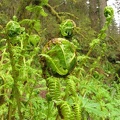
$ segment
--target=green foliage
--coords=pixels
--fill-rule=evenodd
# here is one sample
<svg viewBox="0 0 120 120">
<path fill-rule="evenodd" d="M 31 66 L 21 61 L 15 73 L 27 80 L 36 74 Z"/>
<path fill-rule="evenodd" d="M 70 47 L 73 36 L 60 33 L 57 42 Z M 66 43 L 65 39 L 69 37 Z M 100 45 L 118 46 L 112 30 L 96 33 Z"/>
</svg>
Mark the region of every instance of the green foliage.
<svg viewBox="0 0 120 120">
<path fill-rule="evenodd" d="M 64 101 L 61 101 L 60 105 L 58 106 L 60 106 L 60 110 L 64 120 L 71 120 L 71 114 L 72 116 L 71 111 L 71 109 L 68 103 Z"/>
<path fill-rule="evenodd" d="M 61 38 L 56 38 L 52 40 L 47 43 L 43 49 L 42 52 L 41 56 L 45 58 L 47 62 L 47 66 L 51 68 L 54 73 L 57 73 L 61 75 L 65 75 L 69 73 L 74 67 L 76 63 L 76 58 L 75 47 L 72 43 L 65 39 Z"/>
<path fill-rule="evenodd" d="M 74 103 L 72 107 L 73 107 L 74 115 L 74 119 L 79 120 L 83 119 L 81 117 L 81 104 L 80 106 L 79 102 L 75 102 L 77 103 Z"/>
<path fill-rule="evenodd" d="M 20 20 L 20 24 L 26 27 L 28 32 L 30 33 L 34 32 L 38 34 L 39 34 L 41 27 L 40 20 L 30 19 L 25 19 L 21 21 Z"/>
<path fill-rule="evenodd" d="M 67 19 L 68 20 L 64 20 L 60 25 L 60 31 L 62 35 L 62 36 L 66 37 L 67 35 L 67 37 L 72 35 L 73 34 L 73 30 L 76 26 L 75 22 L 73 20 Z"/>
<path fill-rule="evenodd" d="M 28 41 L 33 45 L 35 46 L 33 47 L 36 47 L 40 41 L 40 37 L 38 35 L 34 34 L 32 35 L 30 35 Z"/>
<path fill-rule="evenodd" d="M 104 12 L 105 18 L 106 16 L 106 20 L 105 24 L 100 32 L 100 34 L 98 36 L 99 39 L 103 39 L 102 40 L 106 38 L 106 32 L 105 32 L 108 28 L 112 21 L 113 20 L 114 12 L 112 7 L 107 6 L 106 8 L 105 6 Z"/>
<path fill-rule="evenodd" d="M 45 4 L 44 3 L 39 6 L 27 6 L 26 9 L 31 12 L 35 12 L 40 14 L 41 15 L 45 17 L 47 16 L 47 13 L 46 13 L 41 5 Z"/>
<path fill-rule="evenodd" d="M 71 42 L 63 38 L 56 38 L 50 41 L 41 49 L 41 25 L 40 21 L 35 16 L 35 19 L 24 19 L 18 23 L 16 17 L 8 23 L 5 28 L 2 32 L 5 33 L 5 37 L 0 42 L 3 45 L 0 49 L 0 116 L 2 120 L 6 119 L 10 120 L 14 119 L 19 120 L 57 120 L 84 120 L 88 119 L 95 120 L 103 120 L 107 119 L 112 120 L 119 120 L 120 112 L 119 114 L 120 106 L 119 107 L 120 99 L 120 84 L 113 82 L 112 83 L 108 82 L 111 76 L 115 74 L 115 70 L 112 65 L 107 62 L 101 64 L 101 55 L 96 59 L 90 56 L 91 51 L 95 49 L 95 47 L 101 45 L 106 36 L 106 31 L 111 22 L 113 16 L 113 12 L 111 8 L 107 7 L 105 10 L 105 16 L 107 17 L 105 25 L 96 39 L 93 39 L 90 45 L 90 49 L 86 55 L 81 54 L 75 50 L 79 45 L 77 40 L 73 38 L 75 45 Z M 67 19 L 67 23 L 65 20 L 60 26 L 60 29 L 63 36 L 70 35 L 73 33 L 73 29 L 76 30 L 81 31 L 81 29 L 77 28 L 73 22 Z M 43 5 L 47 5 L 48 0 L 43 0 L 39 6 L 30 6 L 26 8 L 30 11 L 34 12 L 36 11 L 40 13 L 41 15 L 46 16 L 42 7 Z M 104 54 L 107 44 L 102 44 L 103 49 L 101 54 Z M 85 40 L 85 34 L 80 34 Z M 76 50 L 80 50 L 78 47 Z M 46 74 L 44 78 L 43 74 Z M 90 28 L 88 27 L 86 31 Z M 44 68 L 46 71 L 44 73 Z M 92 32 L 89 34 L 93 34 Z"/>
<path fill-rule="evenodd" d="M 60 93 L 61 95 L 60 90 L 60 84 L 58 79 L 53 77 L 49 77 L 47 80 L 48 88 L 49 88 L 49 92 L 50 96 L 52 99 L 57 101 L 60 100 Z"/>
<path fill-rule="evenodd" d="M 42 6 L 47 5 L 49 0 L 42 0 L 40 4 Z"/>
<path fill-rule="evenodd" d="M 114 11 L 112 7 L 108 6 L 106 8 L 105 6 L 104 12 L 105 18 L 106 16 L 107 21 L 111 21 L 112 20 L 114 15 Z"/>
<path fill-rule="evenodd" d="M 34 63 L 35 57 L 39 50 L 39 46 L 38 48 L 36 44 L 40 41 L 35 42 L 36 38 L 37 37 L 33 37 L 25 32 L 25 28 L 22 28 L 18 22 L 14 21 L 10 21 L 6 26 L 5 31 L 6 39 L 4 39 L 0 42 L 4 41 L 5 46 L 1 48 L 2 54 L 0 66 L 0 77 L 2 77 L 4 81 L 3 87 L 4 85 L 4 90 L 5 92 L 8 88 L 8 91 L 5 96 L 7 97 L 5 98 L 9 100 L 6 101 L 6 107 L 9 106 L 8 109 L 5 110 L 6 116 L 8 111 L 8 116 L 5 117 L 12 120 L 12 112 L 15 111 L 15 118 L 20 119 L 22 119 L 22 111 L 24 111 L 21 107 L 24 102 L 29 105 L 29 98 L 30 100 L 32 93 L 33 95 L 33 89 L 36 85 L 36 78 L 40 80 L 40 76 L 41 70 L 36 70 L 35 67 L 37 65 L 31 65 Z M 34 48 L 31 49 L 30 46 L 31 46 L 30 42 L 32 42 L 33 45 L 34 43 Z M 19 107 L 15 108 L 16 104 Z M 24 84 L 28 84 L 26 85 L 24 87 Z M 29 50 L 32 50 L 30 53 Z M 30 89 L 29 86 L 29 85 L 31 85 Z M 25 95 L 25 96 L 23 95 L 24 93 Z M 29 37 L 30 39 L 27 38 Z M 33 75 L 34 73 L 34 77 Z"/>
<path fill-rule="evenodd" d="M 104 12 L 105 18 L 106 16 L 106 20 L 105 24 L 98 35 L 97 39 L 93 39 L 91 43 L 90 44 L 90 48 L 87 54 L 88 55 L 91 53 L 92 49 L 96 46 L 98 46 L 102 44 L 104 49 L 103 50 L 107 48 L 105 48 L 106 44 L 102 41 L 105 40 L 106 36 L 107 36 L 106 32 L 108 28 L 112 21 L 114 13 L 113 8 L 107 6 L 106 8 L 105 6 Z"/>
<path fill-rule="evenodd" d="M 81 87 L 82 88 L 81 91 L 85 90 L 84 92 L 84 96 L 86 97 L 82 98 L 79 99 L 81 99 L 84 110 L 88 112 L 90 116 L 94 118 L 95 119 L 105 118 L 109 118 L 112 119 L 116 117 L 111 115 L 115 112 L 116 114 L 117 112 L 116 110 L 111 111 L 111 108 L 110 108 L 106 105 L 110 104 L 111 106 L 112 107 L 118 110 L 119 109 L 119 105 L 117 103 L 116 106 L 117 104 L 116 108 L 113 104 L 113 100 L 115 102 L 116 100 L 110 97 L 112 96 L 109 93 L 109 88 L 105 85 L 104 87 L 104 85 L 99 83 L 99 81 L 96 81 L 96 83 L 93 79 L 92 81 L 87 83 L 86 85 L 84 81 L 83 84 L 80 86 L 84 86 L 83 88 Z M 117 116 L 119 116 L 118 113 Z"/>
<path fill-rule="evenodd" d="M 77 96 L 76 91 L 76 86 L 75 88 L 76 85 L 74 81 L 74 79 L 73 81 L 71 77 L 67 80 L 67 84 L 69 89 L 70 94 L 72 94 L 72 96 L 76 97 Z"/>
<path fill-rule="evenodd" d="M 9 37 L 16 37 L 16 36 L 21 34 L 22 30 L 21 32 L 21 28 L 18 22 L 14 21 L 11 21 L 7 23 L 6 28 L 6 33 L 7 33 Z"/>
</svg>

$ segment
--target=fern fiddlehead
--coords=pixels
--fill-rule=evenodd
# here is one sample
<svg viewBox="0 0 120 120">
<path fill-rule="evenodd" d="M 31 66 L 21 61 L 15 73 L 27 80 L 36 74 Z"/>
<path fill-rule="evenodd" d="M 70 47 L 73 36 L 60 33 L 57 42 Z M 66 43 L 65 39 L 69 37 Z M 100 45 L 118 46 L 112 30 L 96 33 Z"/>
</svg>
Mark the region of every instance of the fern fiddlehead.
<svg viewBox="0 0 120 120">
<path fill-rule="evenodd" d="M 50 95 L 52 98 L 52 100 L 58 100 L 56 101 L 60 100 L 60 85 L 59 80 L 56 79 L 58 78 L 50 77 L 47 79 L 49 91 Z"/>
<path fill-rule="evenodd" d="M 61 75 L 65 75 L 69 72 L 68 71 L 67 69 L 64 69 L 61 67 L 58 68 L 54 62 L 51 57 L 46 54 L 41 54 L 42 57 L 45 57 L 49 65 L 52 65 L 50 67 L 54 70 L 52 71 L 56 71 L 56 72 Z"/>
<path fill-rule="evenodd" d="M 51 68 L 52 73 L 54 74 L 58 74 L 62 76 L 66 75 L 72 71 L 76 64 L 76 49 L 73 43 L 72 43 L 65 39 L 61 38 L 55 38 L 51 40 L 50 40 L 44 47 L 42 51 L 41 57 L 45 59 L 46 61 L 47 67 Z"/>
<path fill-rule="evenodd" d="M 106 8 L 105 6 L 104 13 L 105 18 L 106 16 L 106 21 L 103 27 L 100 31 L 100 33 L 99 33 L 97 38 L 92 40 L 92 42 L 90 44 L 90 48 L 87 54 L 87 56 L 89 56 L 95 46 L 98 45 L 106 38 L 107 34 L 106 32 L 108 28 L 112 21 L 114 15 L 114 11 L 112 7 L 108 6 Z"/>
<path fill-rule="evenodd" d="M 69 92 L 73 95 L 71 96 L 77 97 L 76 88 L 76 86 L 74 80 L 73 80 L 69 78 L 67 81 L 67 84 L 69 88 Z"/>
<path fill-rule="evenodd" d="M 64 120 L 71 120 L 72 115 L 71 108 L 67 102 L 65 101 L 61 101 L 59 105 L 61 116 Z"/>
<path fill-rule="evenodd" d="M 76 120 L 81 120 L 81 105 L 79 103 L 75 102 L 72 107 L 73 108 L 74 118 Z"/>
<path fill-rule="evenodd" d="M 68 20 L 64 20 L 60 25 L 60 31 L 62 35 L 62 36 L 66 37 L 67 35 L 67 37 L 72 35 L 73 31 L 76 26 L 75 22 L 73 20 L 67 19 Z"/>
</svg>

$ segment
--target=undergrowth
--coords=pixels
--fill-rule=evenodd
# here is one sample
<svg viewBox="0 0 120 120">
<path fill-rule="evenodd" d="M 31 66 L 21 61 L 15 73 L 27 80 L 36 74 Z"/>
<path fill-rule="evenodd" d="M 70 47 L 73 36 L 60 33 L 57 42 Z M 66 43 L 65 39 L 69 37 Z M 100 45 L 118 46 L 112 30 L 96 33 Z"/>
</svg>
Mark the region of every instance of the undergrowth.
<svg viewBox="0 0 120 120">
<path fill-rule="evenodd" d="M 37 18 L 33 20 L 25 19 L 19 22 L 15 16 L 13 20 L 9 21 L 6 26 L 2 32 L 5 34 L 5 38 L 1 39 L 0 43 L 2 46 L 0 49 L 1 52 L 0 57 L 0 116 L 1 120 L 66 120 L 120 120 L 120 84 L 114 81 L 114 77 L 111 77 L 115 71 L 108 61 L 101 64 L 101 59 L 104 55 L 105 50 L 107 45 L 103 42 L 106 37 L 106 31 L 112 20 L 113 16 L 113 11 L 111 7 L 106 7 L 105 10 L 106 23 L 96 39 L 92 40 L 88 53 L 85 55 L 75 52 L 75 55 L 70 53 L 75 51 L 72 49 L 68 49 L 74 43 L 76 49 L 79 51 L 79 43 L 75 39 L 71 39 L 71 42 L 65 42 L 65 45 L 61 44 L 61 41 L 54 41 L 46 46 L 48 51 L 41 55 L 42 51 L 40 34 L 40 22 Z M 71 27 L 71 24 L 63 24 L 64 22 L 59 26 L 64 38 L 65 37 L 75 33 L 75 31 L 79 29 L 75 25 Z M 65 61 L 61 56 L 63 54 L 57 54 L 61 61 L 58 60 L 54 61 L 54 57 L 49 56 L 53 51 L 55 47 L 50 51 L 50 44 L 60 46 L 59 49 L 67 56 L 64 56 Z M 31 6 L 26 8 L 31 12 L 35 12 L 35 9 L 40 12 L 41 15 L 45 16 L 47 15 L 42 7 L 43 5 L 47 4 L 47 1 L 42 4 L 36 8 Z M 92 50 L 101 45 L 104 47 L 100 50 L 100 55 L 95 58 L 90 56 Z M 72 63 L 73 67 L 75 62 L 75 68 L 70 67 L 71 63 L 71 59 L 72 54 L 77 60 Z M 60 69 L 65 70 L 69 71 L 63 74 L 58 74 L 57 69 L 61 73 Z M 71 50 L 66 52 L 64 47 L 68 47 L 67 50 Z M 68 57 L 70 60 L 70 63 L 67 63 Z M 65 65 L 63 69 L 60 66 Z M 67 20 L 66 22 L 72 22 Z M 61 62 L 59 64 L 56 62 Z M 45 63 L 48 62 L 48 64 Z"/>
</svg>

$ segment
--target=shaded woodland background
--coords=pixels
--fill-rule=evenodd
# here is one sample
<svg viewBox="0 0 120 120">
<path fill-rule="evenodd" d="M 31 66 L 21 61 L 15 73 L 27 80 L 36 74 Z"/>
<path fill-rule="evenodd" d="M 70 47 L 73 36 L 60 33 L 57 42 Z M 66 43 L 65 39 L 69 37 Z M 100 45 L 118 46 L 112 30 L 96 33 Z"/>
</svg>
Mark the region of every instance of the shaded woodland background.
<svg viewBox="0 0 120 120">
<path fill-rule="evenodd" d="M 88 46 L 88 45 L 93 38 L 97 35 L 104 24 L 105 20 L 104 13 L 103 15 L 104 8 L 107 4 L 106 0 L 80 0 L 49 0 L 49 4 L 57 13 L 62 19 L 67 19 L 69 18 L 75 21 L 77 25 L 80 29 L 79 33 L 74 36 L 79 41 L 81 50 L 86 53 Z M 47 41 L 55 37 L 60 37 L 59 34 L 59 25 L 60 21 L 57 17 L 51 10 L 48 6 L 44 6 L 44 11 L 49 14 L 45 17 L 42 17 L 38 14 L 31 13 L 24 8 L 30 4 L 37 5 L 40 3 L 40 0 L 25 0 L 27 1 L 19 0 L 10 0 L 12 1 L 6 0 L 1 0 L 0 5 L 0 20 L 1 30 L 9 20 L 15 15 L 17 16 L 19 21 L 23 19 L 29 18 L 30 19 L 35 18 L 35 17 L 40 19 L 41 25 L 42 34 L 41 35 L 43 43 L 43 44 Z M 106 55 L 110 56 L 113 58 L 118 59 L 116 55 L 118 55 L 120 51 L 120 39 L 119 41 L 120 35 L 120 26 L 116 25 L 116 23 L 114 19 L 113 22 L 108 32 L 108 38 L 106 39 L 106 43 L 108 43 L 108 49 Z M 119 4 L 120 4 L 118 0 L 116 0 L 116 4 L 115 4 L 118 9 L 118 13 L 119 11 Z"/>
</svg>

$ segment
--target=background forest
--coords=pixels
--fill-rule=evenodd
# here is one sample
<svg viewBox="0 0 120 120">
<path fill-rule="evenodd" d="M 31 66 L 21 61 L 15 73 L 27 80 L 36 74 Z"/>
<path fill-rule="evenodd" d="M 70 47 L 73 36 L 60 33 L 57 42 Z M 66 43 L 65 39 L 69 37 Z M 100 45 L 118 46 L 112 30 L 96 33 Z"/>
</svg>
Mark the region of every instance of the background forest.
<svg viewBox="0 0 120 120">
<path fill-rule="evenodd" d="M 107 0 L 1 0 L 0 3 L 0 120 L 120 120 L 120 26 L 120 22 L 115 20 L 112 8 L 107 7 Z M 120 8 L 120 4 L 119 0 L 115 0 L 115 6 L 119 16 Z"/>
</svg>

